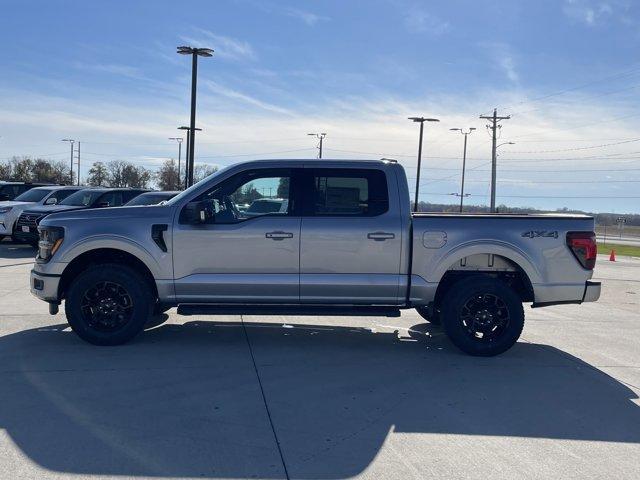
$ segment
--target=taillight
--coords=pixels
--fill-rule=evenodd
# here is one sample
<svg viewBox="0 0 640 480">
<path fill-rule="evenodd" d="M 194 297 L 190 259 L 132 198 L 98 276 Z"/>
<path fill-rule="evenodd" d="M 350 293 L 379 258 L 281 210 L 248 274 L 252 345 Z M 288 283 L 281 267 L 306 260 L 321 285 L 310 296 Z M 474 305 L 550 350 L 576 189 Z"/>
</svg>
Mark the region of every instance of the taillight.
<svg viewBox="0 0 640 480">
<path fill-rule="evenodd" d="M 568 232 L 566 238 L 566 243 L 582 266 L 583 268 L 591 270 L 594 269 L 597 255 L 597 246 L 595 232 Z"/>
</svg>

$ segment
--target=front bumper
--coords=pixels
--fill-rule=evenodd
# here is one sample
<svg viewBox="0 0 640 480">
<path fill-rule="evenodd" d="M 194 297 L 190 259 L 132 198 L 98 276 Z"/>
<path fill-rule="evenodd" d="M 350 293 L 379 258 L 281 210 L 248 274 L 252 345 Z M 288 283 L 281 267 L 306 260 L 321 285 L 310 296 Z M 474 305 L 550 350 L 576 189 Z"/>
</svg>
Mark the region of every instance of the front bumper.
<svg viewBox="0 0 640 480">
<path fill-rule="evenodd" d="M 601 290 L 601 282 L 587 281 L 586 284 L 582 302 L 594 302 L 598 300 L 600 296 Z"/>
<path fill-rule="evenodd" d="M 61 275 L 43 274 L 31 269 L 30 280 L 30 290 L 33 295 L 42 300 L 49 302 L 59 302 L 59 287 Z"/>
</svg>

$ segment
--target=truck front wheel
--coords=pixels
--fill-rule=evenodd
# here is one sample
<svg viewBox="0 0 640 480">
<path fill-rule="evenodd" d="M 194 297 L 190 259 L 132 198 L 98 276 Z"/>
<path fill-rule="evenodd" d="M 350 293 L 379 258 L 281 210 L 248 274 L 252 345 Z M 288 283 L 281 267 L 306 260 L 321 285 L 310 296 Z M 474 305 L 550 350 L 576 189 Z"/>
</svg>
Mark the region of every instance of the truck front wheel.
<svg viewBox="0 0 640 480">
<path fill-rule="evenodd" d="M 478 275 L 465 278 L 453 284 L 443 298 L 441 305 L 444 330 L 451 341 L 462 351 L 475 356 L 493 356 L 503 353 L 516 343 L 524 326 L 524 313 L 521 299 L 514 290 L 500 280 L 487 276 Z"/>
<path fill-rule="evenodd" d="M 127 266 L 118 264 L 103 264 L 92 266 L 77 275 L 70 285 L 66 295 L 65 312 L 70 326 L 83 340 L 96 345 L 117 345 L 125 343 L 141 332 L 152 313 L 155 301 L 151 287 L 145 279 L 133 269 Z"/>
</svg>

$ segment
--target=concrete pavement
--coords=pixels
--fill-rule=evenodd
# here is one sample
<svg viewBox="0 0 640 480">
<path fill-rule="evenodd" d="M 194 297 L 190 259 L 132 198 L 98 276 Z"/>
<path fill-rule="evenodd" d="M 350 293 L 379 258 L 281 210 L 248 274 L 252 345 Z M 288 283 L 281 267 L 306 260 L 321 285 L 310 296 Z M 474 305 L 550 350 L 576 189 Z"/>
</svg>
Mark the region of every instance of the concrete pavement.
<svg viewBox="0 0 640 480">
<path fill-rule="evenodd" d="M 45 305 L 28 294 L 28 272 L 33 251 L 3 242 L 0 251 L 0 478 L 287 478 L 313 479 L 336 478 L 509 478 L 640 478 L 640 435 L 640 262 L 621 258 L 614 264 L 599 258 L 596 276 L 604 281 L 603 297 L 599 303 L 525 310 L 528 317 L 521 342 L 503 356 L 488 359 L 467 357 L 451 346 L 439 328 L 427 324 L 413 311 L 405 311 L 401 318 L 178 316 L 172 310 L 166 323 L 150 330 L 129 345 L 105 349 L 84 344 L 67 327 L 63 315 L 49 316 Z"/>
</svg>

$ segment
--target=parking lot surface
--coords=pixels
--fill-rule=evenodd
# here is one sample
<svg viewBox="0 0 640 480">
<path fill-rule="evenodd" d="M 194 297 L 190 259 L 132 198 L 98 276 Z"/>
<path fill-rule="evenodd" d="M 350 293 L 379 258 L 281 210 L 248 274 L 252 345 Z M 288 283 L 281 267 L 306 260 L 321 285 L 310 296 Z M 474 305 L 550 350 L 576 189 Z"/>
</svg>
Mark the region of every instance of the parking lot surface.
<svg viewBox="0 0 640 480">
<path fill-rule="evenodd" d="M 600 256 L 595 276 L 604 282 L 599 303 L 525 310 L 527 317 L 524 334 L 515 348 L 496 358 L 473 358 L 456 351 L 438 328 L 425 323 L 412 309 L 399 318 L 235 316 L 210 317 L 178 316 L 171 310 L 167 321 L 122 347 L 94 347 L 83 342 L 69 330 L 63 314 L 48 316 L 47 306 L 30 295 L 27 282 L 34 250 L 4 241 L 0 249 L 0 478 L 292 478 L 309 479 L 506 478 L 640 479 L 640 260 L 620 258 L 615 264 Z"/>
</svg>

